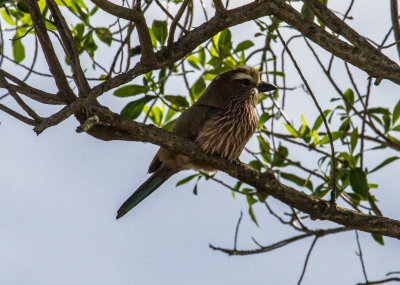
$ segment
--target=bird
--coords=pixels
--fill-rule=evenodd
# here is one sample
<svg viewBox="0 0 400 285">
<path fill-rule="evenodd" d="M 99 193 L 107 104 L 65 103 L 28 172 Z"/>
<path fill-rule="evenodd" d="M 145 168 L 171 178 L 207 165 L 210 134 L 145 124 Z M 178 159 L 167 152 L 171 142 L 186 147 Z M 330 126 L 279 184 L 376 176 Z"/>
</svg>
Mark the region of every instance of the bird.
<svg viewBox="0 0 400 285">
<path fill-rule="evenodd" d="M 172 129 L 173 133 L 197 143 L 203 151 L 209 154 L 213 154 L 232 162 L 238 159 L 246 144 L 258 127 L 258 118 L 255 110 L 259 94 L 277 89 L 275 85 L 261 81 L 259 72 L 254 68 L 247 66 L 243 66 L 221 73 L 215 78 L 196 102 L 179 116 Z M 209 171 L 215 171 L 212 167 L 195 163 L 187 156 L 172 151 L 161 146 L 149 166 L 148 172 L 153 173 L 123 204 L 117 212 L 116 219 L 119 219 L 153 192 L 170 177 L 180 171 L 190 169 Z"/>
</svg>

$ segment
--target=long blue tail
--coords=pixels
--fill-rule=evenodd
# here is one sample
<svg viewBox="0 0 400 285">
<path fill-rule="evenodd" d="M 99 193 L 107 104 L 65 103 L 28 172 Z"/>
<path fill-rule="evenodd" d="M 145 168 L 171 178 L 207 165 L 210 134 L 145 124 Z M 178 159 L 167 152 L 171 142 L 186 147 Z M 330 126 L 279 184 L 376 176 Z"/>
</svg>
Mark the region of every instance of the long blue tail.
<svg viewBox="0 0 400 285">
<path fill-rule="evenodd" d="M 130 211 L 131 209 L 137 205 L 154 191 L 176 172 L 170 169 L 165 167 L 161 167 L 161 168 L 149 177 L 122 205 L 117 212 L 116 220 L 120 218 Z"/>
</svg>

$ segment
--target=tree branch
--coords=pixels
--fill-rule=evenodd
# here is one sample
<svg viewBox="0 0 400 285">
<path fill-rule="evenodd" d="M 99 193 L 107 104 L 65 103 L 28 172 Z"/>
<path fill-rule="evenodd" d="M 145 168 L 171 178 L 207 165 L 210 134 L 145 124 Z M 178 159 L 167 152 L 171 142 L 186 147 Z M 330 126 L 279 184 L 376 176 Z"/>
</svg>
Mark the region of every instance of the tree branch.
<svg viewBox="0 0 400 285">
<path fill-rule="evenodd" d="M 174 38 L 176 27 L 186 8 L 188 4 L 189 0 L 185 0 L 181 5 L 176 15 L 171 24 L 169 31 L 168 41 L 167 45 L 167 49 L 171 52 L 172 45 L 174 41 Z"/>
<path fill-rule="evenodd" d="M 35 31 L 38 37 L 51 73 L 54 77 L 57 87 L 61 91 L 60 95 L 63 96 L 65 101 L 70 103 L 76 99 L 76 97 L 69 85 L 65 74 L 58 59 L 53 47 L 49 36 L 46 29 L 45 25 L 42 20 L 42 16 L 36 0 L 27 0 L 29 10 L 32 20 Z"/>
<path fill-rule="evenodd" d="M 102 140 L 120 140 L 148 142 L 162 146 L 171 150 L 188 156 L 196 162 L 206 165 L 210 165 L 252 186 L 257 189 L 260 195 L 270 195 L 284 203 L 310 215 L 311 219 L 329 220 L 342 225 L 359 230 L 383 235 L 396 238 L 400 238 L 400 221 L 390 219 L 357 212 L 334 205 L 330 202 L 313 197 L 281 183 L 270 173 L 260 173 L 244 163 L 232 164 L 225 160 L 205 154 L 194 142 L 179 137 L 162 129 L 152 126 L 145 125 L 120 116 L 103 107 L 98 107 L 96 115 L 107 125 L 95 125 L 87 132 L 91 135 Z"/>
<path fill-rule="evenodd" d="M 105 11 L 117 17 L 122 18 L 135 23 L 139 38 L 141 48 L 142 56 L 142 63 L 148 65 L 156 65 L 156 59 L 147 25 L 146 20 L 140 6 L 141 1 L 137 1 L 137 3 L 133 9 L 128 8 L 114 4 L 106 0 L 90 0 L 95 4 Z"/>
<path fill-rule="evenodd" d="M 400 28 L 399 21 L 398 4 L 398 0 L 392 0 L 390 1 L 391 11 L 391 16 L 393 32 L 396 44 L 397 50 L 400 58 Z"/>
<path fill-rule="evenodd" d="M 9 88 L 34 100 L 45 104 L 60 105 L 64 105 L 65 103 L 60 96 L 43 91 L 30 86 L 25 83 L 14 76 L 1 69 L 0 70 L 0 76 L 2 76 L 9 79 L 19 85 L 8 84 Z"/>
<path fill-rule="evenodd" d="M 41 121 L 41 117 L 38 115 L 37 115 L 35 111 L 26 104 L 12 88 L 10 88 L 8 83 L 4 76 L 0 75 L 0 86 L 7 89 L 10 94 L 18 104 L 30 117 L 34 119 L 36 123 L 39 123 Z"/>
<path fill-rule="evenodd" d="M 73 77 L 75 82 L 77 86 L 81 97 L 86 97 L 90 91 L 90 86 L 81 67 L 80 62 L 78 50 L 77 50 L 74 39 L 70 30 L 56 3 L 52 0 L 45 0 L 48 6 L 54 19 L 55 26 L 56 26 L 61 38 L 63 45 L 64 50 L 71 64 L 73 72 Z"/>
<path fill-rule="evenodd" d="M 287 23 L 311 40 L 334 55 L 354 65 L 368 73 L 372 77 L 384 79 L 388 79 L 400 85 L 400 68 L 397 64 L 381 53 L 377 51 L 368 43 L 364 45 L 362 43 L 366 41 L 361 39 L 362 37 L 355 32 L 345 31 L 342 29 L 347 29 L 348 25 L 340 30 L 341 34 L 349 34 L 354 42 L 359 42 L 357 47 L 352 46 L 330 34 L 317 25 L 307 20 L 298 12 L 282 0 L 265 1 L 265 4 L 271 9 L 273 14 Z"/>
<path fill-rule="evenodd" d="M 305 36 L 336 56 L 354 65 L 363 70 L 373 77 L 384 79 L 388 79 L 396 83 L 400 84 L 400 67 L 384 55 L 380 53 L 371 52 L 370 48 L 356 48 L 328 33 L 317 25 L 308 21 L 297 11 L 287 4 L 282 0 L 272 0 L 270 1 L 264 1 L 259 4 L 255 2 L 230 10 L 226 13 L 220 15 L 216 15 L 207 22 L 190 31 L 173 44 L 173 53 L 170 53 L 165 47 L 156 53 L 157 65 L 152 67 L 143 65 L 143 70 L 160 69 L 168 65 L 181 59 L 200 45 L 221 31 L 227 28 L 268 15 L 274 15 L 286 22 Z M 137 76 L 143 74 L 131 69 L 126 73 L 114 77 L 101 84 L 101 89 L 105 92 L 128 82 Z M 130 11 L 132 10 L 122 7 L 124 12 L 119 12 L 115 15 L 126 15 L 126 9 Z M 104 0 L 92 0 L 96 4 L 105 2 L 110 3 Z M 112 8 L 108 10 L 104 8 L 107 12 L 114 11 L 114 6 L 121 7 L 113 4 Z"/>
<path fill-rule="evenodd" d="M 2 104 L 0 104 L 0 110 L 1 110 L 19 120 L 27 124 L 32 126 L 36 126 L 37 124 L 35 121 L 22 115 L 11 109 Z"/>
</svg>

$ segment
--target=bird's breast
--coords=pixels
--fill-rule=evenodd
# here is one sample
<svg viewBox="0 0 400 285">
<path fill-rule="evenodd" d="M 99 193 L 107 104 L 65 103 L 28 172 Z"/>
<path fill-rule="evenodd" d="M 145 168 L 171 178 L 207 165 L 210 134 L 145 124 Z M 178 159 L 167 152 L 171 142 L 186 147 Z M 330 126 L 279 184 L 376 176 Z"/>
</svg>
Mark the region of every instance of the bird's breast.
<svg viewBox="0 0 400 285">
<path fill-rule="evenodd" d="M 206 122 L 200 132 L 196 141 L 207 153 L 216 154 L 230 161 L 236 160 L 240 155 L 246 144 L 256 130 L 258 123 L 258 118 L 252 103 L 246 104 L 248 102 L 239 102 L 236 104 L 233 102 L 224 109 L 219 112 Z"/>
</svg>

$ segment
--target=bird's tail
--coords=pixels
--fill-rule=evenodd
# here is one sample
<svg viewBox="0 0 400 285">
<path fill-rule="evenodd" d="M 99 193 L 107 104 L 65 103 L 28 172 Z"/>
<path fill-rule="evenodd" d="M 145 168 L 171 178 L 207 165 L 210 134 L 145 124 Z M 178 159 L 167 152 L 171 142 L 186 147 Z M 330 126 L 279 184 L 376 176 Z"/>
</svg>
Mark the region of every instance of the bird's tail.
<svg viewBox="0 0 400 285">
<path fill-rule="evenodd" d="M 177 172 L 166 167 L 162 167 L 150 176 L 122 205 L 117 212 L 116 219 L 119 219 L 127 213 L 153 192 L 169 178 Z"/>
</svg>

